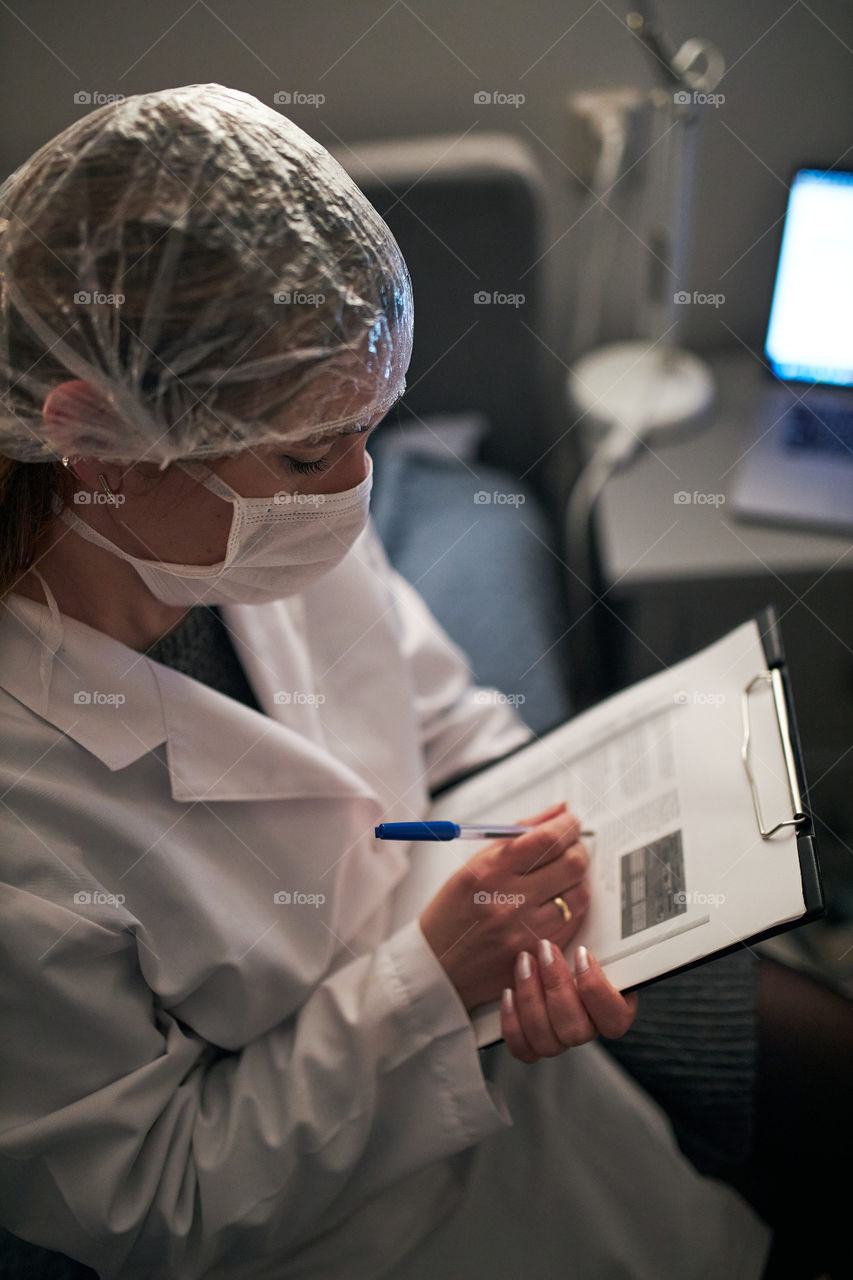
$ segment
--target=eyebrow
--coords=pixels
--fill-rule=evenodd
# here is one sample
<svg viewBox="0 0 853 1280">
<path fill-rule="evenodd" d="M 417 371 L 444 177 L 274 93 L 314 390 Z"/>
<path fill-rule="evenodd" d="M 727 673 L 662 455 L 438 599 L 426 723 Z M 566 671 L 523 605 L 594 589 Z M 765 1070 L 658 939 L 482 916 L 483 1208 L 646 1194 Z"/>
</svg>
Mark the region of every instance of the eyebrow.
<svg viewBox="0 0 853 1280">
<path fill-rule="evenodd" d="M 315 434 L 304 438 L 299 443 L 307 445 L 315 445 L 323 443 L 327 440 L 331 441 L 340 437 L 355 434 L 361 434 L 373 430 L 402 399 L 405 392 L 401 392 L 399 396 L 392 402 L 384 412 L 381 419 L 372 428 L 363 424 L 323 433 Z"/>
</svg>

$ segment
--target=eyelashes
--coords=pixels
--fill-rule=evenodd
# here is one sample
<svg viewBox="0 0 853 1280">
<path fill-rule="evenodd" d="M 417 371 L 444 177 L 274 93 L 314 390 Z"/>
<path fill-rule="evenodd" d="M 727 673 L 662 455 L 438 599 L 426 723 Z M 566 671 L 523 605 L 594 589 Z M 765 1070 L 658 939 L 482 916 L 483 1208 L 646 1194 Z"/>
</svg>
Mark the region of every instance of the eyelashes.
<svg viewBox="0 0 853 1280">
<path fill-rule="evenodd" d="M 286 455 L 282 455 L 283 461 L 294 471 L 300 474 L 316 473 L 325 470 L 329 463 L 329 454 L 315 461 L 303 461 L 292 458 Z"/>
<path fill-rule="evenodd" d="M 331 463 L 332 449 L 326 455 L 314 461 L 304 461 L 285 455 L 280 455 L 283 462 L 293 471 L 299 474 L 317 473 L 326 469 Z M 368 424 L 362 424 L 352 431 L 341 434 L 350 436 L 370 432 L 371 428 Z"/>
</svg>

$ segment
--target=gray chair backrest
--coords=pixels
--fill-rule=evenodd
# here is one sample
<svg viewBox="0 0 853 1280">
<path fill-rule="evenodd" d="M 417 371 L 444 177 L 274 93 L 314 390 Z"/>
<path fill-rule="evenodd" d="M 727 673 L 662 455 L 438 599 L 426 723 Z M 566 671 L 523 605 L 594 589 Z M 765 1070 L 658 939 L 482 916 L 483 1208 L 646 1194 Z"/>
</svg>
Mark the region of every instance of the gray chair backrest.
<svg viewBox="0 0 853 1280">
<path fill-rule="evenodd" d="M 542 253 L 547 191 L 544 178 L 529 147 L 511 134 L 479 133 L 468 136 L 447 135 L 366 142 L 332 151 L 390 227 L 406 259 L 412 277 L 415 308 L 414 346 L 404 405 L 414 414 L 483 412 L 491 425 L 481 456 L 520 475 L 532 468 L 527 477 L 555 511 L 565 488 L 566 454 L 572 447 L 568 437 L 556 452 L 548 447 L 566 430 L 566 415 L 562 411 L 562 371 L 537 335 L 541 332 L 541 270 L 537 263 Z"/>
</svg>

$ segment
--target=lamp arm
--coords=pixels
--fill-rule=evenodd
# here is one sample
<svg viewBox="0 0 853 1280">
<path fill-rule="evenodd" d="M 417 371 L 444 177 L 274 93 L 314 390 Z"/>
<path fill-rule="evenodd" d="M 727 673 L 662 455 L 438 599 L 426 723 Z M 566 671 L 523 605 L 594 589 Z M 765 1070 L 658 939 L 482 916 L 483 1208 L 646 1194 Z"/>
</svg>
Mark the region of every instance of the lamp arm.
<svg viewBox="0 0 853 1280">
<path fill-rule="evenodd" d="M 655 16 L 653 0 L 636 0 L 636 4 L 627 15 L 627 25 L 651 55 L 657 75 L 669 89 L 674 87 L 705 92 L 713 90 L 725 74 L 725 61 L 720 50 L 709 41 L 699 38 L 689 38 L 679 47 L 668 37 Z"/>
</svg>

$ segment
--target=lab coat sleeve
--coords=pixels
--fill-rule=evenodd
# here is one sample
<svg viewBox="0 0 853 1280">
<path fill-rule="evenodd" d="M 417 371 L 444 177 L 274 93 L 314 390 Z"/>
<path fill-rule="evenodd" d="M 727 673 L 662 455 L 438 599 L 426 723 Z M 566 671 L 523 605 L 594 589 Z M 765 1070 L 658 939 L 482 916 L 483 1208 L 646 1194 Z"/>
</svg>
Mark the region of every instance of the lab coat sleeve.
<svg viewBox="0 0 853 1280">
<path fill-rule="evenodd" d="M 129 1280 L 195 1280 L 222 1266 L 262 1257 L 287 1257 L 399 1178 L 478 1142 L 512 1122 L 500 1093 L 482 1074 L 471 1021 L 415 920 L 368 953 L 349 961 L 318 984 L 294 1017 L 232 1053 L 211 1046 L 162 1008 L 142 978 L 132 920 L 119 931 L 27 890 L 6 888 L 0 894 L 0 1016 L 4 1025 L 0 1061 L 4 1082 L 0 1144 L 0 1193 L 7 1227 L 21 1237 L 80 1259 L 104 1276 Z"/>
<path fill-rule="evenodd" d="M 433 790 L 454 778 L 502 756 L 535 736 L 502 692 L 478 686 L 474 683 L 465 653 L 447 634 L 413 586 L 398 572 L 389 567 L 390 581 L 401 623 L 401 647 L 409 665 L 416 693 L 416 703 L 428 789 Z"/>
</svg>

